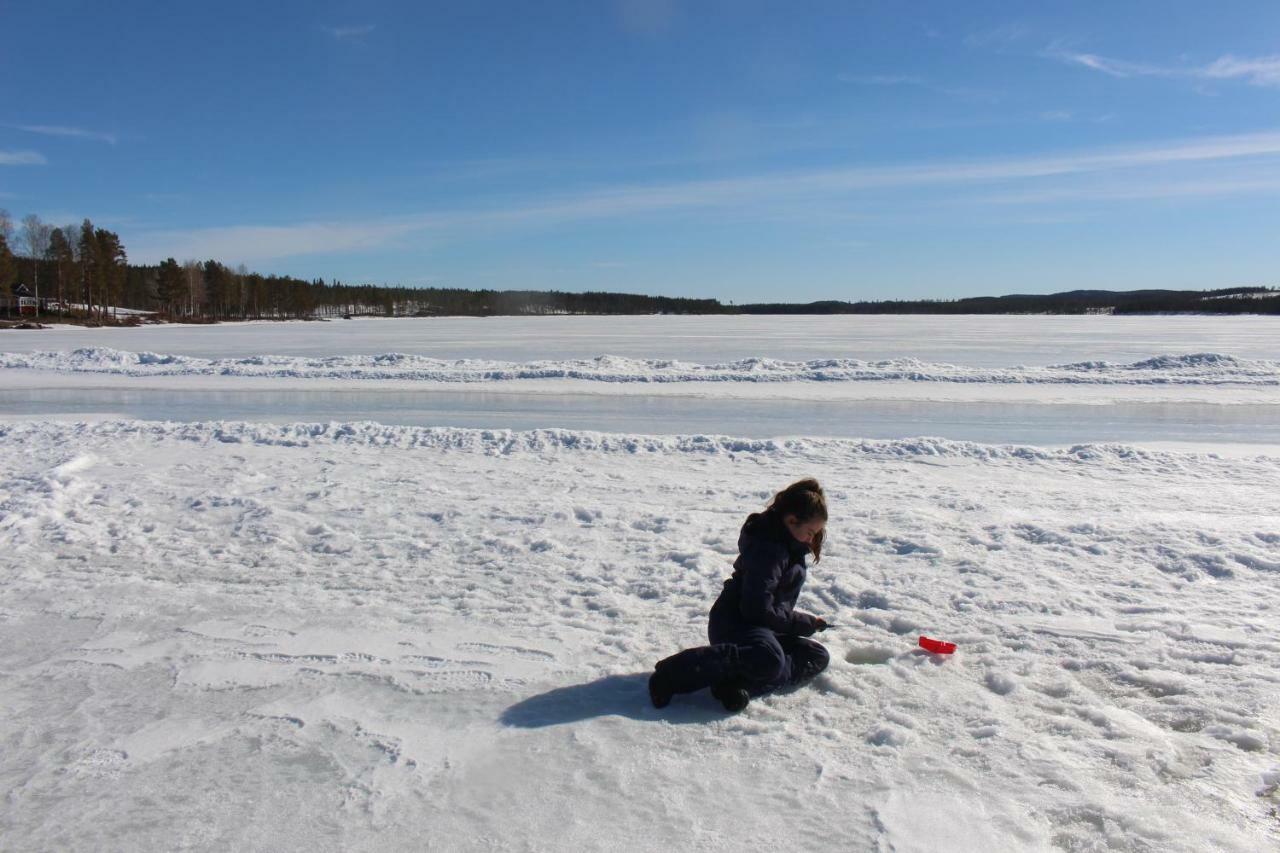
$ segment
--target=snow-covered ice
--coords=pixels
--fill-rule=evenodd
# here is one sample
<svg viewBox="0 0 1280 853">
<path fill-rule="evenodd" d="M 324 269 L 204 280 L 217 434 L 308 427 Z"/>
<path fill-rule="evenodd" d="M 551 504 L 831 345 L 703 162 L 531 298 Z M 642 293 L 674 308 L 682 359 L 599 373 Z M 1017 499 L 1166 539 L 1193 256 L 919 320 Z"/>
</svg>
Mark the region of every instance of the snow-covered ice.
<svg viewBox="0 0 1280 853">
<path fill-rule="evenodd" d="M 1035 367 L 981 368 L 906 358 L 872 362 L 855 359 L 824 359 L 798 362 L 756 357 L 728 363 L 699 364 L 666 359 L 637 359 L 605 355 L 589 359 L 516 363 L 477 359 L 446 360 L 396 353 L 362 356 L 299 357 L 262 355 L 240 358 L 207 359 L 173 354 L 122 351 L 110 348 L 82 348 L 67 352 L 0 353 L 0 369 L 27 369 L 120 375 L 133 377 L 196 376 L 335 379 L 360 381 L 397 380 L 454 384 L 505 383 L 522 380 L 570 380 L 579 382 L 642 383 L 823 383 L 890 382 L 1056 385 L 1147 385 L 1280 386 L 1280 361 L 1242 359 L 1221 353 L 1166 354 L 1127 364 L 1093 361 Z"/>
<path fill-rule="evenodd" d="M 15 849 L 766 849 L 1259 851 L 1279 843 L 1280 645 L 1274 630 L 1280 598 L 1280 460 L 1153 452 L 1117 445 L 1051 450 L 934 440 L 864 441 L 404 428 L 359 422 L 285 425 L 99 421 L 0 424 L 0 547 L 5 555 L 0 603 L 0 780 L 5 847 Z M 740 521 L 782 484 L 807 473 L 822 477 L 832 499 L 831 539 L 801 602 L 842 626 L 826 635 L 834 664 L 815 684 L 726 717 L 707 696 L 680 697 L 662 713 L 647 706 L 643 681 L 655 658 L 702 640 L 706 609 L 729 570 Z M 960 652 L 944 659 L 914 648 L 918 632 L 958 642 Z"/>
<path fill-rule="evenodd" d="M 1280 364 L 1274 318 L 653 318 L 384 320 L 4 333 L 0 366 L 0 849 L 612 850 L 701 849 L 1258 851 L 1280 847 L 1280 454 L 1252 449 L 1276 441 Z M 704 639 L 706 611 L 731 567 L 739 525 L 778 488 L 806 474 L 821 478 L 833 503 L 829 543 L 800 604 L 831 619 L 832 668 L 809 687 L 756 701 L 729 717 L 706 695 L 678 698 L 661 713 L 649 707 L 643 684 L 654 660 Z M 485 395 L 483 421 L 501 424 L 604 422 L 610 429 L 466 429 L 465 395 Z M 1008 434 L 1018 422 L 1054 424 L 1038 445 L 955 440 L 969 421 L 977 437 Z M 450 415 L 426 426 L 390 425 L 431 394 Z M 1084 443 L 1099 425 L 1122 423 L 1127 443 Z M 918 650 L 919 633 L 959 643 L 949 658 Z M 242 404 L 256 416 L 244 422 L 220 410 Z M 112 415 L 116 404 L 154 420 Z"/>
<path fill-rule="evenodd" d="M 5 335 L 0 350 L 25 352 L 102 347 L 135 352 L 154 352 L 205 358 L 244 358 L 264 355 L 311 357 L 397 353 L 446 359 L 468 358 L 512 362 L 587 359 L 606 353 L 633 359 L 675 360 L 706 365 L 760 357 L 789 361 L 854 358 L 872 362 L 914 357 L 924 362 L 1001 368 L 1099 361 L 1128 364 L 1166 353 L 1227 353 L 1243 359 L 1279 360 L 1275 316 L 1003 316 L 868 315 L 729 316 L 599 316 L 378 318 L 312 323 L 249 322 L 212 325 L 151 325 L 134 328 L 66 327 Z"/>
</svg>

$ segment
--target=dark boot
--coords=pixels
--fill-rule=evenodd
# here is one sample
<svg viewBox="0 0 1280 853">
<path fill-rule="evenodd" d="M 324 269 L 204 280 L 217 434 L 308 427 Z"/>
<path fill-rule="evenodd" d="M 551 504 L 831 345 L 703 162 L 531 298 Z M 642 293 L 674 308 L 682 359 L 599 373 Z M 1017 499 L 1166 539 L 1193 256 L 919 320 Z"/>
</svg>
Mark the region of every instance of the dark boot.
<svg viewBox="0 0 1280 853">
<path fill-rule="evenodd" d="M 737 675 L 739 670 L 737 648 L 732 643 L 688 649 L 658 662 L 648 684 L 651 701 L 657 709 L 665 707 L 674 694 L 694 692 Z"/>
<path fill-rule="evenodd" d="M 653 707 L 660 709 L 666 707 L 669 703 L 674 693 L 669 681 L 660 670 L 655 669 L 648 681 L 648 689 Z"/>
<path fill-rule="evenodd" d="M 720 701 L 723 707 L 731 713 L 737 713 L 743 710 L 748 705 L 750 698 L 748 691 L 739 682 L 731 680 L 725 680 L 712 685 L 711 690 L 713 697 Z"/>
</svg>

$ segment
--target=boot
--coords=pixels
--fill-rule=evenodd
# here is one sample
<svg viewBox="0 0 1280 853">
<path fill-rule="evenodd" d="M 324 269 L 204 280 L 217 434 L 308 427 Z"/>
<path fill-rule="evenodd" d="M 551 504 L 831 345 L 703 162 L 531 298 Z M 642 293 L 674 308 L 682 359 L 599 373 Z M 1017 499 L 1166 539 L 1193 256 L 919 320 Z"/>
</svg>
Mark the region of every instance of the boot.
<svg viewBox="0 0 1280 853">
<path fill-rule="evenodd" d="M 738 671 L 738 649 L 732 643 L 688 649 L 658 662 L 648 684 L 649 694 L 654 707 L 661 708 L 666 706 L 674 694 L 694 692 L 736 675 Z"/>
<path fill-rule="evenodd" d="M 739 682 L 731 680 L 726 680 L 714 684 L 711 688 L 711 692 L 714 698 L 721 702 L 722 706 L 731 713 L 737 713 L 743 710 L 749 703 L 750 697 L 746 688 Z"/>
<path fill-rule="evenodd" d="M 658 669 L 648 679 L 648 690 L 653 706 L 658 709 L 666 707 L 675 693 L 668 680 Z"/>
</svg>

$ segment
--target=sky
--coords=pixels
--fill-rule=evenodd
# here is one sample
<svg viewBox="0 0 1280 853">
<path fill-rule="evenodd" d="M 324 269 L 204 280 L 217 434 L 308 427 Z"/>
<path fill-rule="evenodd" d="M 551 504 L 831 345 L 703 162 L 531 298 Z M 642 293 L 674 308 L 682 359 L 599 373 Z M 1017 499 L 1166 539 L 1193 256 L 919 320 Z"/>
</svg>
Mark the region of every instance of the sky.
<svg viewBox="0 0 1280 853">
<path fill-rule="evenodd" d="M 414 286 L 625 291 L 738 302 L 934 298 L 1099 288 L 1203 288 L 1280 284 L 1280 4 L 1273 2 L 822 2 L 599 0 L 595 2 L 264 2 L 91 4 L 49 1 L 0 5 L 6 39 L 0 65 L 0 203 L 16 220 L 32 212 L 57 225 L 89 219 L 120 234 L 132 263 L 211 258 L 265 273 Z"/>
</svg>

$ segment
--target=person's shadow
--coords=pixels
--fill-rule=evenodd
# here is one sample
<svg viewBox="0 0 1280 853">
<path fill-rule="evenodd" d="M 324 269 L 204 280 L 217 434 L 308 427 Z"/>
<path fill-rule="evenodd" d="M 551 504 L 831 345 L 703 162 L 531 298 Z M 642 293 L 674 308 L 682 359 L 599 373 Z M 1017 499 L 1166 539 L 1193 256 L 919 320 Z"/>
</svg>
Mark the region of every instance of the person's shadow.
<svg viewBox="0 0 1280 853">
<path fill-rule="evenodd" d="M 507 708 L 499 718 L 504 725 L 522 728 L 537 728 L 577 722 L 597 717 L 618 716 L 649 722 L 663 721 L 680 724 L 705 723 L 724 718 L 727 714 L 706 691 L 690 695 L 675 696 L 670 705 L 660 710 L 652 707 L 647 690 L 648 672 L 606 676 L 587 683 L 557 688 L 525 699 Z"/>
</svg>

